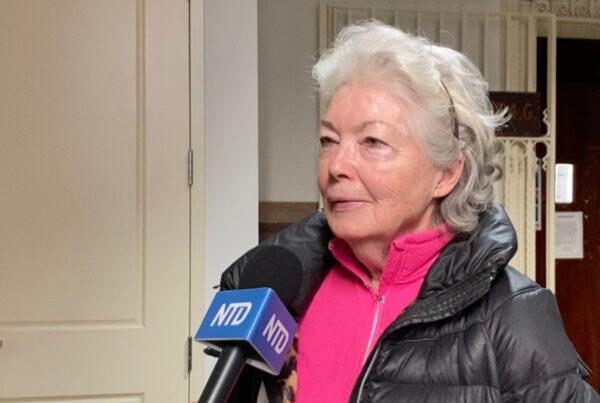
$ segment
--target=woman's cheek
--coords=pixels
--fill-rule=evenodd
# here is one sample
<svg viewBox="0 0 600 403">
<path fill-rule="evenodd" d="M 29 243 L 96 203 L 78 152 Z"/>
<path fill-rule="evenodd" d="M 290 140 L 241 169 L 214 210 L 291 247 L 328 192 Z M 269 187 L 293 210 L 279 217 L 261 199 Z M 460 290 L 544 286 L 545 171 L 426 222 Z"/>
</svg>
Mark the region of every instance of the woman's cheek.
<svg viewBox="0 0 600 403">
<path fill-rule="evenodd" d="M 361 148 L 361 155 L 364 160 L 369 161 L 386 161 L 390 160 L 393 156 L 393 151 L 391 148 L 382 146 L 383 147 L 365 148 Z"/>
<path fill-rule="evenodd" d="M 328 185 L 329 177 L 329 173 L 328 164 L 320 158 L 317 170 L 317 184 L 320 192 L 322 197 Z"/>
</svg>

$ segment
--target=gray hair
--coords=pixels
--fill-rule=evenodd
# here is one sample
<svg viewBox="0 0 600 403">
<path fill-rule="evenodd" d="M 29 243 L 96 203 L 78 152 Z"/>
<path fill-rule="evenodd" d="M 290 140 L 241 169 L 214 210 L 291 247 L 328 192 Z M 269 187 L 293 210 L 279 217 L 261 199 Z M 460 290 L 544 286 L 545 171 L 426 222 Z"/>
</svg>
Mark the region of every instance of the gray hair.
<svg viewBox="0 0 600 403">
<path fill-rule="evenodd" d="M 343 85 L 360 82 L 374 82 L 386 84 L 409 108 L 406 125 L 415 133 L 420 135 L 420 141 L 435 166 L 442 169 L 453 166 L 462 156 L 464 160 L 463 172 L 456 186 L 437 206 L 437 217 L 456 232 L 470 232 L 477 226 L 479 213 L 485 210 L 494 197 L 493 182 L 501 177 L 501 170 L 495 160 L 500 146 L 495 137 L 495 130 L 509 120 L 506 108 L 495 113 L 488 96 L 488 85 L 475 65 L 462 54 L 451 49 L 434 45 L 425 39 L 375 21 L 370 21 L 346 27 L 338 35 L 333 45 L 319 60 L 313 68 L 313 76 L 317 83 L 322 102 L 327 108 L 336 91 Z"/>
</svg>

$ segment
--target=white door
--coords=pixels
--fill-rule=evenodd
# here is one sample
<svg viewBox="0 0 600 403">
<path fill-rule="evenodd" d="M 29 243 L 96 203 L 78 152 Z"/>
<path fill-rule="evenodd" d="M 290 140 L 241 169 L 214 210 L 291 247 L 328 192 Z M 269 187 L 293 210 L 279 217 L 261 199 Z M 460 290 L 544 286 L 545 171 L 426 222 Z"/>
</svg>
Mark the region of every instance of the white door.
<svg viewBox="0 0 600 403">
<path fill-rule="evenodd" d="M 0 402 L 126 402 L 167 403 L 189 401 L 186 343 L 189 328 L 189 192 L 186 175 L 186 155 L 189 144 L 188 0 L 0 0 L 0 341 Z"/>
</svg>

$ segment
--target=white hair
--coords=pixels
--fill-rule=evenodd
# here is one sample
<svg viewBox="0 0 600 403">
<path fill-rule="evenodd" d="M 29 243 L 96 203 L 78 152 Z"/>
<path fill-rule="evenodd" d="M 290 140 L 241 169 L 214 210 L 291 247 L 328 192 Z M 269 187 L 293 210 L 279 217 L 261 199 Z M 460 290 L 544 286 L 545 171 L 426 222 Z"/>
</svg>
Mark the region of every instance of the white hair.
<svg viewBox="0 0 600 403">
<path fill-rule="evenodd" d="M 343 85 L 360 82 L 374 82 L 388 86 L 409 108 L 406 124 L 418 138 L 435 166 L 442 169 L 453 166 L 462 156 L 464 160 L 463 172 L 455 188 L 437 204 L 437 218 L 457 232 L 468 232 L 476 228 L 479 213 L 486 209 L 493 198 L 493 182 L 501 176 L 501 170 L 495 159 L 499 146 L 494 134 L 496 129 L 508 120 L 506 109 L 494 113 L 488 94 L 488 85 L 475 65 L 462 54 L 451 49 L 434 45 L 424 38 L 412 35 L 376 21 L 369 21 L 344 28 L 338 35 L 333 45 L 319 60 L 313 68 L 313 76 L 317 83 L 322 101 L 327 108 L 336 91 Z"/>
</svg>

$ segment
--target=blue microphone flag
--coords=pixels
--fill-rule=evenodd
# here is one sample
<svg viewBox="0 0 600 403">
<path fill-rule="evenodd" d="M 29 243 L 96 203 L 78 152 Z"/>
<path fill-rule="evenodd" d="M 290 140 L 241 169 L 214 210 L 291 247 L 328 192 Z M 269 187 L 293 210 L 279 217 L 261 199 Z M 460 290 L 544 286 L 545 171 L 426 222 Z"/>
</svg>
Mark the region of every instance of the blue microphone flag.
<svg viewBox="0 0 600 403">
<path fill-rule="evenodd" d="M 247 363 L 264 371 L 275 375 L 279 374 L 291 345 L 298 326 L 274 291 L 269 288 L 256 288 L 227 291 L 221 291 L 216 294 L 195 336 L 195 340 L 220 350 L 224 343 L 234 341 L 245 342 L 252 347 L 253 353 Z"/>
</svg>

